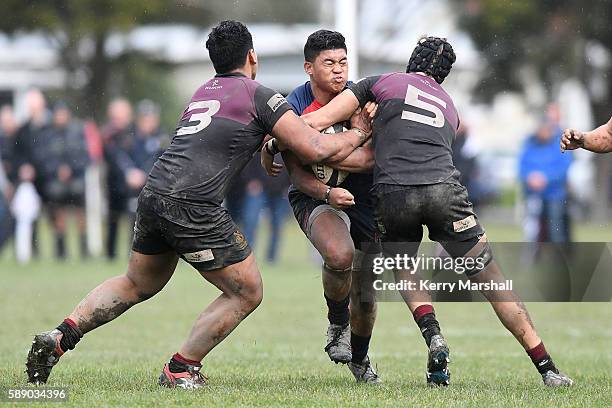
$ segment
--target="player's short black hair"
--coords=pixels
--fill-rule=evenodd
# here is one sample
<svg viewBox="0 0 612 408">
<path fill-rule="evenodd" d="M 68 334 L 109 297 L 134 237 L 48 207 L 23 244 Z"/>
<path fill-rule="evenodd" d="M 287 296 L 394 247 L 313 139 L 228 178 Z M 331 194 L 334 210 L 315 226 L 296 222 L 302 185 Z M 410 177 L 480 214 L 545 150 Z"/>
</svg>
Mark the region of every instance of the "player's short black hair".
<svg viewBox="0 0 612 408">
<path fill-rule="evenodd" d="M 335 31 L 325 30 L 322 29 L 315 32 L 310 35 L 309 36 L 304 47 L 304 57 L 306 61 L 313 62 L 319 54 L 323 51 L 334 49 L 343 49 L 347 52 L 347 49 L 344 36 L 340 33 Z"/>
<path fill-rule="evenodd" d="M 253 48 L 252 36 L 245 25 L 240 22 L 231 20 L 227 20 L 221 22 L 213 28 L 208 37 L 206 44 L 212 62 L 216 72 L 220 74 L 227 73 L 243 66 L 249 50 Z"/>
<path fill-rule="evenodd" d="M 451 45 L 446 39 L 437 37 L 430 36 L 420 38 L 410 58 L 406 72 L 423 72 L 433 77 L 437 82 L 441 84 L 450 72 L 452 65 L 456 60 L 456 56 Z"/>
</svg>

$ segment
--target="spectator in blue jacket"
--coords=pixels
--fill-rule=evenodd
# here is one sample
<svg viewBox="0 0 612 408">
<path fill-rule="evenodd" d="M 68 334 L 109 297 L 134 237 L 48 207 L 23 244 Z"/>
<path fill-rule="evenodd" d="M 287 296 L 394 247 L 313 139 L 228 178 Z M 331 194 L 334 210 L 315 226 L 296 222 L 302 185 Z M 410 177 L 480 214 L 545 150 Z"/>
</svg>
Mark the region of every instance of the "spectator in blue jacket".
<svg viewBox="0 0 612 408">
<path fill-rule="evenodd" d="M 558 147 L 562 133 L 552 109 L 549 108 L 547 119 L 542 123 L 534 134 L 529 136 L 524 144 L 520 157 L 519 174 L 526 200 L 526 207 L 525 236 L 528 241 L 551 242 L 570 242 L 570 228 L 567 207 L 568 199 L 567 178 L 568 170 L 573 159 L 571 154 L 563 154 L 559 151 Z"/>
</svg>

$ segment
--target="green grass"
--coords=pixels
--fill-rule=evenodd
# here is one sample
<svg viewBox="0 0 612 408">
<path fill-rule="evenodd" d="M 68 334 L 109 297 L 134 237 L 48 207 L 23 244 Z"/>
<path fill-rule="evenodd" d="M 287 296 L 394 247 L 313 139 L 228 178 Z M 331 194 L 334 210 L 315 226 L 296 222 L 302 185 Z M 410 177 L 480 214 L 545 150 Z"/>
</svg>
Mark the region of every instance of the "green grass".
<svg viewBox="0 0 612 408">
<path fill-rule="evenodd" d="M 424 374 L 426 351 L 423 341 L 405 305 L 398 303 L 381 303 L 370 355 L 385 383 L 379 387 L 356 385 L 346 367 L 332 364 L 323 351 L 326 320 L 318 266 L 311 262 L 307 242 L 292 223 L 287 230 L 281 261 L 276 267 L 260 263 L 264 280 L 265 298 L 261 307 L 204 360 L 204 370 L 209 377 L 210 386 L 198 392 L 162 389 L 155 384 L 164 361 L 177 350 L 199 312 L 216 296 L 217 291 L 185 264 L 181 264 L 165 290 L 154 298 L 133 308 L 127 314 L 87 335 L 74 352 L 66 354 L 51 376 L 49 386 L 68 386 L 70 394 L 68 402 L 49 406 L 165 406 L 563 406 L 612 406 L 611 372 L 612 310 L 611 304 L 543 303 L 528 305 L 539 331 L 558 366 L 576 379 L 576 385 L 568 389 L 546 389 L 522 349 L 500 324 L 487 304 L 437 304 L 436 310 L 452 351 L 452 385 L 446 389 L 430 389 L 425 386 Z M 0 260 L 0 309 L 3 313 L 0 328 L 0 387 L 24 386 L 23 364 L 33 333 L 55 326 L 90 289 L 106 278 L 124 272 L 125 260 L 110 263 L 104 261 L 56 263 L 48 259 L 19 267 L 5 254 Z M 488 230 L 495 240 L 515 240 L 517 229 L 495 227 Z M 591 240 L 599 227 L 589 227 L 596 231 L 579 232 Z"/>
</svg>

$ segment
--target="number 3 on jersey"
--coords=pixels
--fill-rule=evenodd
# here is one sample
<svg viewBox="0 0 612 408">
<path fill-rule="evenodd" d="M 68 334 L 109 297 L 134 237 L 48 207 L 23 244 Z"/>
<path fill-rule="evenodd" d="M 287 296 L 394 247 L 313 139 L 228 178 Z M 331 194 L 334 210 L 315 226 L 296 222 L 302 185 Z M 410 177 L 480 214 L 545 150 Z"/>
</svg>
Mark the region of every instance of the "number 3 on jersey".
<svg viewBox="0 0 612 408">
<path fill-rule="evenodd" d="M 217 100 L 209 100 L 205 101 L 198 101 L 190 103 L 187 109 L 186 113 L 198 109 L 207 109 L 206 112 L 192 114 L 189 118 L 189 122 L 198 122 L 197 124 L 189 126 L 183 127 L 177 130 L 176 135 L 185 135 L 194 134 L 206 128 L 211 122 L 213 115 L 219 111 L 220 107 L 220 102 Z"/>
<path fill-rule="evenodd" d="M 401 119 L 409 120 L 440 128 L 444 126 L 445 122 L 445 118 L 441 109 L 437 106 L 418 98 L 420 97 L 433 101 L 446 108 L 446 102 L 428 93 L 417 88 L 412 85 L 408 85 L 407 91 L 405 99 L 405 104 L 421 109 L 434 114 L 434 117 L 429 116 L 409 111 L 402 111 Z"/>
</svg>

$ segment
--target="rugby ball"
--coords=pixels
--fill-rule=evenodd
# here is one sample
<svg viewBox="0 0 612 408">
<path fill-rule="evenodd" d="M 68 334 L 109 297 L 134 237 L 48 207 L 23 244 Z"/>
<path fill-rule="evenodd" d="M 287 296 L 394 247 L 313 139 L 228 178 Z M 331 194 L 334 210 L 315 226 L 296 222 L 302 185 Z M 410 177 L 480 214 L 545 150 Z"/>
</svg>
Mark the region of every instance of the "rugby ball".
<svg viewBox="0 0 612 408">
<path fill-rule="evenodd" d="M 349 174 L 348 172 L 334 169 L 322 163 L 316 163 L 311 165 L 312 170 L 317 179 L 329 186 L 335 187 L 343 182 Z M 323 130 L 321 133 L 328 134 L 333 134 L 347 131 L 347 128 L 344 127 L 343 123 L 338 123 Z"/>
</svg>

